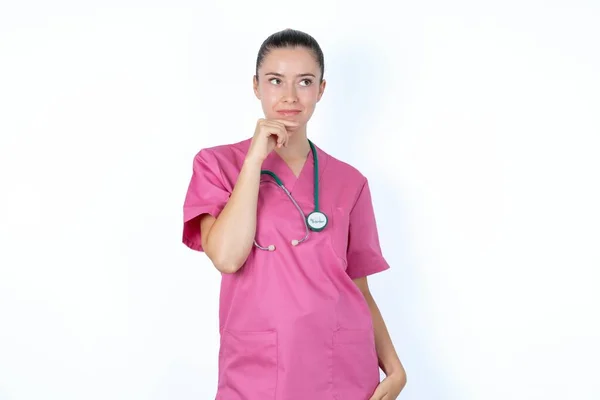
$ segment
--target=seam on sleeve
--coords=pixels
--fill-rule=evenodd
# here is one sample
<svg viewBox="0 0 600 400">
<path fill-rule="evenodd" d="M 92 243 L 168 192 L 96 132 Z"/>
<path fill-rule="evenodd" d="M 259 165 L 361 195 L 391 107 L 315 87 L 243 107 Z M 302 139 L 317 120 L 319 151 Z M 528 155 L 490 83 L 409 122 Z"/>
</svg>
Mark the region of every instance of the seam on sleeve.
<svg viewBox="0 0 600 400">
<path fill-rule="evenodd" d="M 356 206 L 360 197 L 366 186 L 368 181 L 366 177 L 363 177 L 363 183 L 354 200 L 350 211 L 350 215 L 354 210 L 354 209 Z"/>
<path fill-rule="evenodd" d="M 215 154 L 213 152 L 213 156 L 215 160 L 215 164 L 218 171 L 219 171 L 219 175 L 221 180 L 221 184 L 224 190 L 228 192 L 231 196 L 231 192 L 227 187 L 225 178 L 223 174 L 223 170 Z"/>
<path fill-rule="evenodd" d="M 232 191 L 228 189 L 228 185 L 226 184 L 227 182 L 223 174 L 223 168 L 222 168 L 218 158 L 214 151 L 215 150 L 206 149 L 207 155 L 208 153 L 212 157 L 211 164 L 215 165 L 215 172 L 218 171 L 218 176 L 220 180 L 221 185 L 223 189 L 224 190 L 229 193 L 229 197 L 230 196 Z"/>
</svg>

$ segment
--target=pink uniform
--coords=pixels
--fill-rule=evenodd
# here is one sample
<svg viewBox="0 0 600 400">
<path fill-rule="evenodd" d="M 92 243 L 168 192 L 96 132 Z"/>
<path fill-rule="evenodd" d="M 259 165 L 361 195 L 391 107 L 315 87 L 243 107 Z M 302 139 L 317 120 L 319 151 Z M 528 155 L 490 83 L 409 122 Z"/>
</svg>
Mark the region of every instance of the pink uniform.
<svg viewBox="0 0 600 400">
<path fill-rule="evenodd" d="M 385 270 L 389 267 L 381 252 L 375 218 L 367 179 L 355 168 L 338 160 L 316 147 L 319 169 L 320 210 L 328 216 L 328 225 L 320 232 L 311 231 L 307 240 L 293 247 L 291 241 L 305 236 L 305 226 L 298 211 L 282 189 L 272 184 L 262 183 L 259 191 L 256 242 L 263 246 L 275 245 L 275 251 L 266 251 L 253 247 L 244 265 L 235 274 L 222 274 L 219 316 L 220 337 L 219 370 L 216 400 L 368 400 L 380 381 L 371 314 L 365 298 L 352 280 Z M 192 176 L 184 204 L 183 243 L 193 250 L 202 251 L 198 216 L 207 212 L 217 218 L 230 197 L 251 142 L 247 139 L 237 143 L 202 149 L 195 157 Z M 277 174 L 307 216 L 313 209 L 314 159 L 310 153 L 298 179 L 279 155 L 273 150 L 261 166 Z"/>
</svg>

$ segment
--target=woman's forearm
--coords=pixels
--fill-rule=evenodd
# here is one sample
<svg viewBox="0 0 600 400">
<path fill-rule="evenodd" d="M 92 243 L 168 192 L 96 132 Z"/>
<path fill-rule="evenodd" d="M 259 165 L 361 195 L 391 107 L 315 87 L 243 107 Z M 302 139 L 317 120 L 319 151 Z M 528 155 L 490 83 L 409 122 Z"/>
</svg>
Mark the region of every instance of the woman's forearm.
<svg viewBox="0 0 600 400">
<path fill-rule="evenodd" d="M 394 347 L 390 336 L 380 311 L 375 301 L 368 291 L 365 296 L 371 312 L 374 328 L 376 348 L 380 367 L 384 372 L 388 376 L 392 374 L 398 374 L 406 383 L 406 373 Z"/>
<path fill-rule="evenodd" d="M 227 204 L 216 219 L 209 231 L 206 240 L 205 252 L 221 272 L 233 273 L 239 269 L 246 260 L 252 248 L 256 231 L 257 209 L 258 194 L 260 182 L 260 173 L 262 161 L 247 158 L 244 163 Z"/>
</svg>

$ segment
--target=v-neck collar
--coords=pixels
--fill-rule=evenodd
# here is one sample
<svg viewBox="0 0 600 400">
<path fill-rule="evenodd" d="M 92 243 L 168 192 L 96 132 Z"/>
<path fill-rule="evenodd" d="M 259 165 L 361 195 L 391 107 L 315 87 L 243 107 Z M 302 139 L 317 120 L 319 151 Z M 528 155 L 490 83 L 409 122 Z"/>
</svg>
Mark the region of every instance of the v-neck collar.
<svg viewBox="0 0 600 400">
<path fill-rule="evenodd" d="M 296 186 L 296 183 L 304 179 L 306 173 L 310 168 L 310 172 L 314 172 L 314 161 L 312 155 L 312 151 L 310 151 L 297 178 L 290 167 L 282 157 L 274 150 L 267 156 L 267 157 L 263 163 L 262 168 L 264 170 L 269 170 L 275 173 L 290 192 L 293 193 Z"/>
<path fill-rule="evenodd" d="M 298 177 L 296 177 L 291 169 L 281 156 L 277 152 L 273 150 L 263 162 L 261 169 L 271 171 L 277 175 L 287 189 L 299 200 L 303 198 L 311 203 L 314 199 L 314 158 L 311 150 L 308 155 Z M 313 142 L 318 159 L 319 169 L 318 173 L 319 181 L 319 187 L 321 187 L 322 176 L 328 159 L 327 155 Z M 252 139 L 248 139 L 248 150 Z M 265 176 L 263 179 L 273 179 Z"/>
</svg>

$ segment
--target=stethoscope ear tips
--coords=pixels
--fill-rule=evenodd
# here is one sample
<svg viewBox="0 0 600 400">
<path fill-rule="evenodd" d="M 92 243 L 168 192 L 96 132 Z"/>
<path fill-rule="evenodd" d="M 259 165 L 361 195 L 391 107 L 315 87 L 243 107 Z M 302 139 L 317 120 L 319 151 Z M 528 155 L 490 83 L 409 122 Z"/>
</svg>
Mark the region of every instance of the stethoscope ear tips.
<svg viewBox="0 0 600 400">
<path fill-rule="evenodd" d="M 268 248 L 269 251 L 274 251 L 275 249 L 275 245 L 269 245 Z"/>
<path fill-rule="evenodd" d="M 299 243 L 299 241 L 295 239 L 291 241 L 292 246 L 297 246 Z"/>
</svg>

